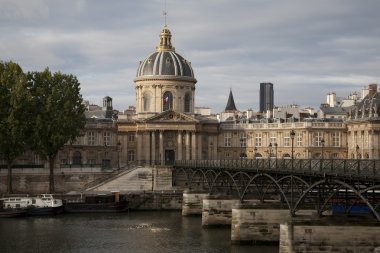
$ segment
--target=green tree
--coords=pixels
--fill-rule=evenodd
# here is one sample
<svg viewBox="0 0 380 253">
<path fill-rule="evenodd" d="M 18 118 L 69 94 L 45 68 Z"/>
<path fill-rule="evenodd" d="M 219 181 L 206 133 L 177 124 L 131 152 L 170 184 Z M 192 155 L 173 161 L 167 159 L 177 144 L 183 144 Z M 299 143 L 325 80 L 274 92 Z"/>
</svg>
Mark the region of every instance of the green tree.
<svg viewBox="0 0 380 253">
<path fill-rule="evenodd" d="M 80 93 L 80 84 L 75 76 L 63 74 L 59 72 L 52 74 L 48 68 L 41 72 L 29 72 L 27 76 L 28 84 L 30 87 L 33 98 L 35 111 L 35 117 L 33 122 L 32 149 L 49 162 L 49 188 L 51 193 L 55 193 L 54 170 L 54 165 L 56 157 L 59 151 L 67 142 L 75 140 L 80 134 L 85 124 L 84 107 L 82 104 L 83 99 Z"/>
<path fill-rule="evenodd" d="M 26 85 L 26 76 L 18 64 L 11 62 L 0 62 L 0 155 L 7 163 L 8 174 L 7 183 L 7 193 L 13 193 L 12 180 L 12 166 L 16 158 L 24 152 L 27 148 L 27 139 L 30 135 L 30 105 L 31 97 Z"/>
</svg>

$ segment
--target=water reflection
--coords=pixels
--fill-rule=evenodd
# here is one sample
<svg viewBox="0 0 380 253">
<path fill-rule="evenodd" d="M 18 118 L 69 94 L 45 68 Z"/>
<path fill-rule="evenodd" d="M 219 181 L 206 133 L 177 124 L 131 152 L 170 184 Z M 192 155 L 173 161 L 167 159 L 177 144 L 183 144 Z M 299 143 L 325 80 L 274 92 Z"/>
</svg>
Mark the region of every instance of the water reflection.
<svg viewBox="0 0 380 253">
<path fill-rule="evenodd" d="M 132 213 L 114 214 L 71 214 L 49 217 L 34 217 L 14 219 L 0 219 L 0 253 L 17 252 L 80 252 L 86 253 L 109 252 L 158 253 L 170 252 L 229 253 L 271 253 L 278 252 L 278 247 L 270 246 L 230 245 L 230 229 L 201 229 L 201 217 L 182 217 L 180 212 L 130 212 Z"/>
</svg>

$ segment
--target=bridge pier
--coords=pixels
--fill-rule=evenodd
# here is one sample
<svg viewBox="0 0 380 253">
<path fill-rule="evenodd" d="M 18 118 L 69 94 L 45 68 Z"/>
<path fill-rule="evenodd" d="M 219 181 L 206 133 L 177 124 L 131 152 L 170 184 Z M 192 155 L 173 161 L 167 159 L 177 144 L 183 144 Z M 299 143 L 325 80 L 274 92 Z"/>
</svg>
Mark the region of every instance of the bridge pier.
<svg viewBox="0 0 380 253">
<path fill-rule="evenodd" d="M 240 200 L 235 197 L 226 195 L 208 195 L 203 199 L 202 220 L 202 226 L 205 227 L 231 226 L 232 209 L 240 204 Z"/>
<path fill-rule="evenodd" d="M 197 191 L 186 190 L 183 192 L 182 211 L 182 215 L 184 216 L 197 215 L 202 215 L 203 200 L 206 196 L 210 195 L 209 194 L 205 192 Z"/>
<path fill-rule="evenodd" d="M 290 214 L 288 209 L 284 209 L 278 202 L 270 202 L 255 205 L 249 204 L 242 204 L 237 207 L 232 209 L 231 239 L 231 242 L 235 244 L 242 244 L 278 243 L 280 238 L 280 224 L 289 217 Z M 311 215 L 316 211 L 313 210 L 301 210 L 297 213 Z"/>
<path fill-rule="evenodd" d="M 380 226 L 378 222 L 372 221 L 365 221 L 356 219 L 352 217 L 325 217 L 315 220 L 305 219 L 302 217 L 295 217 L 286 221 L 280 225 L 280 246 L 279 253 L 303 252 L 305 253 L 312 252 L 332 252 L 337 253 L 341 252 L 362 253 L 370 253 L 375 252 L 380 245 Z"/>
</svg>

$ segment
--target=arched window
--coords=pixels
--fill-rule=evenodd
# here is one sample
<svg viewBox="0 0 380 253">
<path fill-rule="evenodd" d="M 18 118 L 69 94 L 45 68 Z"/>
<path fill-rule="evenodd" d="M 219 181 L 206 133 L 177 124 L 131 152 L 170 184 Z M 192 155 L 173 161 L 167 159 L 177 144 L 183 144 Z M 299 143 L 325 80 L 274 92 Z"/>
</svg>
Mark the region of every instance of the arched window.
<svg viewBox="0 0 380 253">
<path fill-rule="evenodd" d="M 151 94 L 149 92 L 145 92 L 147 93 L 144 93 L 143 98 L 143 105 L 144 111 L 150 111 L 151 98 Z"/>
<path fill-rule="evenodd" d="M 164 93 L 163 98 L 163 111 L 165 111 L 169 110 L 173 108 L 173 97 L 172 93 L 167 91 L 167 92 Z"/>
<path fill-rule="evenodd" d="M 82 164 L 81 155 L 82 154 L 78 151 L 75 151 L 73 155 L 72 162 L 72 164 L 77 165 L 78 165 Z"/>
<path fill-rule="evenodd" d="M 184 112 L 190 112 L 190 105 L 191 101 L 190 103 L 191 98 L 189 93 L 186 93 L 184 100 Z"/>
</svg>

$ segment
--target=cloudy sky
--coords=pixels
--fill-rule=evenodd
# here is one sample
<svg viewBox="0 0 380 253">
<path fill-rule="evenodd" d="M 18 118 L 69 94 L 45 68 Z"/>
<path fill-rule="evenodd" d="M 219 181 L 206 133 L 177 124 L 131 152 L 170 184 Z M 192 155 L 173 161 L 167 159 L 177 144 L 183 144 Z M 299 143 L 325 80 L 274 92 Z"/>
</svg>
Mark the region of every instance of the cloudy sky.
<svg viewBox="0 0 380 253">
<path fill-rule="evenodd" d="M 259 110 L 259 82 L 273 82 L 275 91 L 275 105 L 282 106 L 294 103 L 304 106 L 316 106 L 325 101 L 327 92 L 335 91 L 338 96 L 347 96 L 372 82 L 380 83 L 380 0 L 217 0 L 166 0 L 166 8 L 168 13 L 167 22 L 173 36 L 172 41 L 176 51 L 191 62 L 198 82 L 196 86 L 196 106 L 210 106 L 215 113 L 224 110 L 231 87 L 238 110 L 250 109 Z M 83 98 L 100 105 L 103 96 L 113 96 L 115 108 L 121 110 L 135 104 L 134 79 L 139 62 L 155 50 L 164 21 L 162 12 L 165 0 L 0 0 L 0 61 L 12 60 L 20 64 L 24 71 L 42 71 L 46 66 L 52 70 L 76 75 L 81 83 Z"/>
</svg>

